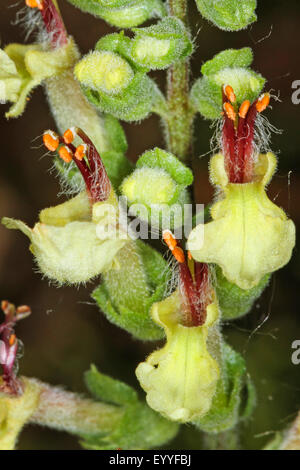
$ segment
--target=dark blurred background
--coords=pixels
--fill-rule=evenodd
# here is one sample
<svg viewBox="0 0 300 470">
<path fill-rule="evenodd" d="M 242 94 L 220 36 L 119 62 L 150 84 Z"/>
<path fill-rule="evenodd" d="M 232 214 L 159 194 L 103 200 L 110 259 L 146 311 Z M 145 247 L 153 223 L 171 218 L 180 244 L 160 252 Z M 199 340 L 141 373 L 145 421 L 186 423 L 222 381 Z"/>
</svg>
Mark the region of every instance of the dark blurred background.
<svg viewBox="0 0 300 470">
<path fill-rule="evenodd" d="M 32 307 L 33 315 L 18 326 L 17 333 L 24 343 L 25 353 L 20 363 L 21 374 L 35 377 L 52 384 L 63 384 L 67 389 L 78 392 L 85 392 L 82 376 L 92 361 L 104 372 L 138 387 L 134 372 L 136 366 L 154 347 L 153 343 L 144 344 L 131 338 L 128 334 L 109 324 L 88 296 L 94 286 L 90 283 L 86 289 L 54 288 L 35 271 L 27 239 L 20 233 L 0 228 L 0 298 L 10 300 L 17 304 L 28 304 Z M 272 124 L 283 131 L 282 135 L 273 135 L 272 148 L 279 157 L 279 167 L 269 189 L 269 196 L 286 210 L 297 224 L 300 220 L 300 165 L 299 158 L 300 136 L 300 107 L 291 103 L 292 81 L 300 79 L 299 49 L 300 45 L 300 1 L 258 0 L 258 21 L 246 30 L 234 33 L 223 32 L 209 24 L 197 13 L 194 2 L 190 1 L 192 34 L 197 34 L 197 49 L 192 61 L 192 78 L 199 76 L 201 64 L 223 49 L 249 46 L 253 48 L 255 58 L 253 67 L 269 80 L 266 88 L 280 92 L 281 102 L 273 102 L 267 115 Z M 283 428 L 292 420 L 300 406 L 300 366 L 291 364 L 292 341 L 300 339 L 299 314 L 299 252 L 295 249 L 292 261 L 275 275 L 270 285 L 247 317 L 224 327 L 224 334 L 228 341 L 245 356 L 258 393 L 257 407 L 252 419 L 242 431 L 244 448 L 258 449 L 273 437 L 273 432 Z M 50 160 L 44 155 L 40 137 L 44 129 L 55 127 L 48 108 L 42 87 L 34 91 L 22 118 L 6 121 L 3 115 L 8 106 L 1 106 L 1 143 L 0 214 L 21 219 L 33 226 L 41 209 L 58 203 L 58 181 L 49 174 Z M 59 2 L 68 32 L 74 36 L 83 54 L 89 51 L 100 37 L 112 31 L 106 23 L 76 9 L 65 1 Z M 145 149 L 163 145 L 158 118 L 153 116 L 139 124 L 124 124 L 129 144 L 128 157 L 134 161 Z M 76 439 L 64 433 L 29 426 L 22 434 L 19 445 L 20 449 L 79 449 Z M 23 2 L 1 0 L 0 37 L 2 47 L 11 42 L 24 42 L 24 35 L 19 27 L 12 24 L 18 10 L 23 7 Z M 198 160 L 196 178 L 198 202 L 208 203 L 212 195 L 207 173 L 208 155 Z M 190 426 L 185 426 L 172 444 L 177 449 L 201 449 L 201 435 Z M 201 155 L 209 150 L 209 141 L 212 134 L 209 123 L 198 118 L 195 127 L 195 153 Z M 163 73 L 155 75 L 163 87 Z"/>
</svg>

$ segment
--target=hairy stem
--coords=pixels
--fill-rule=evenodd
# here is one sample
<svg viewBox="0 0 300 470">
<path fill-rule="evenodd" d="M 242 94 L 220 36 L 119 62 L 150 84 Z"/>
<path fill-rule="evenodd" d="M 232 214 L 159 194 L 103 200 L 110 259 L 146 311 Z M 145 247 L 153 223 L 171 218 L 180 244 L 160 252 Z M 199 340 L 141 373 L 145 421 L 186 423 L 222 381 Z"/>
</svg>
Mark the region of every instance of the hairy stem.
<svg viewBox="0 0 300 470">
<path fill-rule="evenodd" d="M 203 448 L 206 450 L 238 450 L 240 446 L 239 443 L 238 433 L 235 427 L 234 429 L 220 433 L 214 434 L 205 433 L 203 439 Z"/>
<path fill-rule="evenodd" d="M 34 379 L 26 379 L 32 381 L 40 387 L 40 391 L 39 404 L 36 410 L 30 418 L 31 423 L 49 427 L 58 430 L 63 430 L 73 434 L 87 434 L 108 433 L 114 430 L 118 424 L 122 416 L 123 412 L 122 408 L 86 399 L 74 394 L 38 381 Z"/>
<path fill-rule="evenodd" d="M 175 154 L 180 159 L 185 161 L 191 158 L 192 126 L 194 114 L 189 104 L 189 57 L 184 61 L 179 61 L 174 64 L 168 69 L 167 78 L 167 93 L 168 115 L 165 120 L 167 145 L 169 150 Z M 175 16 L 182 21 L 187 27 L 187 0 L 168 0 L 168 11 L 170 16 Z"/>
</svg>

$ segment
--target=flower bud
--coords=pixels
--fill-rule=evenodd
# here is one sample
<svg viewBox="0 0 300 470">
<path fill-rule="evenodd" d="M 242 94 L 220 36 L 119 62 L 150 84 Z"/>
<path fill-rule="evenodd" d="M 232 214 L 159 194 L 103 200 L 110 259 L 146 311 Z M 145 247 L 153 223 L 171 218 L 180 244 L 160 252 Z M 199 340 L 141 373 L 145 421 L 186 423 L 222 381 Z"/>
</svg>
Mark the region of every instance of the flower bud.
<svg viewBox="0 0 300 470">
<path fill-rule="evenodd" d="M 159 227 L 161 225 L 165 227 L 169 226 L 170 221 L 176 226 L 182 224 L 182 214 L 181 207 L 184 202 L 188 202 L 188 196 L 185 187 L 193 182 L 193 176 L 190 170 L 184 165 L 173 155 L 156 147 L 155 149 L 145 152 L 139 159 L 137 163 L 137 169 L 132 173 L 123 181 L 121 189 L 123 195 L 126 196 L 131 207 L 131 214 L 136 215 L 143 220 L 149 221 L 149 217 L 151 214 L 151 224 Z M 176 215 L 177 204 L 180 210 L 179 219 Z M 170 209 L 174 210 L 171 215 Z"/>
<path fill-rule="evenodd" d="M 23 427 L 37 408 L 38 406 L 40 390 L 38 386 L 32 381 L 28 381 L 23 377 L 22 381 L 24 389 L 22 395 L 18 396 L 1 393 L 0 398 L 0 450 L 14 450 L 18 436 Z"/>
<path fill-rule="evenodd" d="M 265 189 L 276 168 L 276 159 L 273 154 L 269 153 L 265 155 L 260 154 L 254 169 L 254 181 L 245 184 L 229 183 L 224 164 L 224 157 L 220 154 L 214 156 L 211 161 L 210 174 L 213 183 L 221 187 L 224 192 L 224 198 L 214 204 L 210 210 L 213 221 L 204 225 L 204 241 L 202 245 L 202 234 L 203 226 L 199 225 L 192 231 L 188 239 L 188 247 L 193 257 L 198 261 L 218 264 L 227 280 L 235 284 L 242 289 L 250 289 L 257 285 L 265 275 L 279 269 L 289 261 L 295 242 L 295 227 L 292 221 L 288 219 L 283 211 L 268 199 Z"/>
<path fill-rule="evenodd" d="M 245 28 L 256 20 L 255 10 L 256 6 L 256 0 L 217 0 L 219 1 L 211 0 L 196 0 L 196 2 L 198 9 L 203 16 L 221 29 L 232 31 L 236 31 Z"/>
<path fill-rule="evenodd" d="M 131 52 L 132 56 L 137 63 L 150 69 L 163 69 L 168 67 L 176 61 L 183 59 L 192 53 L 192 43 L 182 22 L 174 17 L 169 17 L 163 19 L 158 23 L 149 27 L 135 29 L 135 37 L 132 42 L 132 47 Z"/>
<path fill-rule="evenodd" d="M 159 412 L 164 416 L 173 421 L 186 422 L 192 421 L 205 415 L 210 409 L 219 376 L 219 366 L 208 351 L 206 342 L 209 330 L 215 323 L 218 317 L 218 308 L 215 302 L 209 304 L 206 310 L 207 316 L 205 323 L 200 326 L 184 326 L 180 321 L 180 315 L 181 301 L 179 292 L 175 291 L 171 296 L 160 302 L 153 305 L 151 313 L 155 322 L 164 328 L 167 339 L 165 346 L 161 349 L 154 352 L 142 363 L 136 368 L 136 375 L 141 385 L 147 394 L 146 400 L 150 407 Z"/>
<path fill-rule="evenodd" d="M 117 54 L 105 51 L 95 51 L 87 55 L 76 64 L 74 71 L 76 77 L 80 83 L 91 88 L 91 89 L 112 95 L 122 92 L 129 84 L 133 78 L 134 73 L 129 64 Z"/>
</svg>

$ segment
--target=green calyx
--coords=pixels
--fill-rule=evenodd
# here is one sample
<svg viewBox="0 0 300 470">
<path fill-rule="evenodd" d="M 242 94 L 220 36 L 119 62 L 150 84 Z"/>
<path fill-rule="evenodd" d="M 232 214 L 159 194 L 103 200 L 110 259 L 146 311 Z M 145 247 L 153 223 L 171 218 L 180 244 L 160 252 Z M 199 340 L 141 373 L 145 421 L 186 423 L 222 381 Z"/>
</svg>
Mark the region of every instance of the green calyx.
<svg viewBox="0 0 300 470">
<path fill-rule="evenodd" d="M 155 412 L 144 403 L 138 400 L 137 394 L 131 387 L 120 381 L 111 378 L 101 373 L 92 365 L 89 371 L 85 372 L 85 381 L 88 388 L 94 397 L 99 400 L 110 403 L 121 407 L 124 411 L 119 423 L 115 430 L 108 434 L 98 433 L 100 435 L 82 436 L 83 440 L 82 444 L 85 448 L 95 450 L 114 450 L 120 448 L 124 450 L 148 449 L 160 447 L 175 437 L 178 430 L 178 425 L 165 419 Z"/>
<path fill-rule="evenodd" d="M 222 315 L 222 320 L 233 320 L 241 317 L 247 314 L 252 308 L 254 303 L 260 296 L 269 283 L 270 279 L 270 274 L 265 275 L 257 285 L 248 290 L 242 289 L 235 284 L 228 281 L 222 273 L 222 270 L 216 265 L 215 270 L 216 277 L 215 278 L 216 282 L 215 286 Z"/>
<path fill-rule="evenodd" d="M 153 17 L 163 17 L 166 13 L 165 6 L 161 0 L 115 0 L 111 2 L 104 0 L 69 0 L 69 2 L 84 11 L 90 13 L 103 19 L 108 23 L 119 28 L 131 28 L 139 25 Z"/>
<path fill-rule="evenodd" d="M 132 42 L 131 55 L 137 63 L 150 69 L 163 69 L 168 67 L 173 63 L 179 60 L 182 60 L 192 53 L 193 47 L 191 40 L 189 38 L 188 33 L 184 25 L 179 19 L 172 17 L 164 18 L 158 23 L 149 27 L 134 29 L 135 37 Z"/>
<path fill-rule="evenodd" d="M 222 348 L 222 375 L 217 385 L 217 389 L 213 399 L 210 411 L 202 418 L 194 422 L 195 426 L 200 430 L 209 433 L 220 433 L 232 429 L 237 425 L 239 421 L 246 419 L 251 415 L 256 402 L 256 396 L 254 387 L 248 375 L 247 374 L 245 360 L 227 344 L 223 343 Z"/>
<path fill-rule="evenodd" d="M 229 85 L 233 88 L 236 96 L 237 105 L 239 105 L 245 100 L 253 101 L 258 97 L 262 90 L 266 80 L 259 74 L 251 70 L 249 67 L 253 59 L 251 48 L 244 48 L 239 50 L 229 49 L 218 54 L 211 60 L 206 62 L 201 69 L 204 77 L 197 79 L 191 90 L 190 98 L 192 106 L 203 115 L 206 119 L 215 119 L 220 117 L 222 110 L 222 87 L 224 84 Z"/>
<path fill-rule="evenodd" d="M 154 340 L 161 339 L 164 335 L 163 330 L 152 321 L 149 312 L 152 304 L 162 299 L 167 289 L 167 284 L 170 279 L 171 274 L 166 262 L 160 254 L 154 249 L 141 241 L 137 240 L 138 241 L 129 243 L 116 259 L 115 268 L 107 272 L 103 276 L 103 282 L 94 291 L 92 296 L 109 321 L 127 331 L 135 337 L 144 340 Z"/>
<path fill-rule="evenodd" d="M 221 29 L 231 31 L 237 31 L 245 28 L 257 19 L 255 12 L 256 4 L 256 0 L 196 0 L 197 7 L 203 17 L 210 21 Z"/>
</svg>

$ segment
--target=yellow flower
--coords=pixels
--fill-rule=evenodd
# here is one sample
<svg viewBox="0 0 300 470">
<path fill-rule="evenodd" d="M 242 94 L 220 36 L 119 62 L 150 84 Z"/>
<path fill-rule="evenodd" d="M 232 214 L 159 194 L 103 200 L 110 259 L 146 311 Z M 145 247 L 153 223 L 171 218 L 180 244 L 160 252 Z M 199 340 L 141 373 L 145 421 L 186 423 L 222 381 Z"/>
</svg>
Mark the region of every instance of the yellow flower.
<svg viewBox="0 0 300 470">
<path fill-rule="evenodd" d="M 78 58 L 78 52 L 72 39 L 69 39 L 66 45 L 57 49 L 48 51 L 44 51 L 41 45 L 37 44 L 25 45 L 12 43 L 6 46 L 4 50 L 0 50 L 0 100 L 3 102 L 9 101 L 14 103 L 6 114 L 7 118 L 19 116 L 25 109 L 27 98 L 33 88 L 39 85 L 44 79 L 58 75 L 64 72 L 73 65 Z"/>
<path fill-rule="evenodd" d="M 208 263 L 215 263 L 220 266 L 226 278 L 243 289 L 249 289 L 257 285 L 263 276 L 279 269 L 289 261 L 295 242 L 295 227 L 292 221 L 288 219 L 283 210 L 270 201 L 266 194 L 265 189 L 276 168 L 276 158 L 271 152 L 264 155 L 259 155 L 255 168 L 255 174 L 252 182 L 240 184 L 236 183 L 229 183 L 225 169 L 223 155 L 218 154 L 211 158 L 210 173 L 213 184 L 220 186 L 224 193 L 224 198 L 214 204 L 211 209 L 211 214 L 213 221 L 204 225 L 204 238 L 203 235 L 203 225 L 198 225 L 189 235 L 187 247 L 195 260 Z"/>
<path fill-rule="evenodd" d="M 160 302 L 153 304 L 151 313 L 153 320 L 165 330 L 167 341 L 163 348 L 154 352 L 142 363 L 136 368 L 136 375 L 141 385 L 147 394 L 147 402 L 149 406 L 171 420 L 182 422 L 192 421 L 206 414 L 210 408 L 219 376 L 219 366 L 207 350 L 207 339 L 210 328 L 216 323 L 218 316 L 218 308 L 215 302 L 208 305 L 206 322 L 202 326 L 188 327 L 180 323 L 180 312 L 181 300 L 179 291 L 175 291 L 171 296 Z"/>
<path fill-rule="evenodd" d="M 33 381 L 29 381 L 25 379 L 22 379 L 24 387 L 24 393 L 20 396 L 9 395 L 2 393 L 0 395 L 0 450 L 13 450 L 15 447 L 18 435 L 38 406 L 40 389 Z"/>
<path fill-rule="evenodd" d="M 52 280 L 62 283 L 79 283 L 88 281 L 111 267 L 115 256 L 120 249 L 127 243 L 128 239 L 125 233 L 120 233 L 116 226 L 117 211 L 116 207 L 117 203 L 115 196 L 112 190 L 110 197 L 107 201 L 95 203 L 91 206 L 87 193 L 83 192 L 72 199 L 55 207 L 43 210 L 40 215 L 40 220 L 31 230 L 24 222 L 8 218 L 4 218 L 2 222 L 7 228 L 20 230 L 29 237 L 31 244 L 30 248 L 42 273 Z"/>
</svg>

